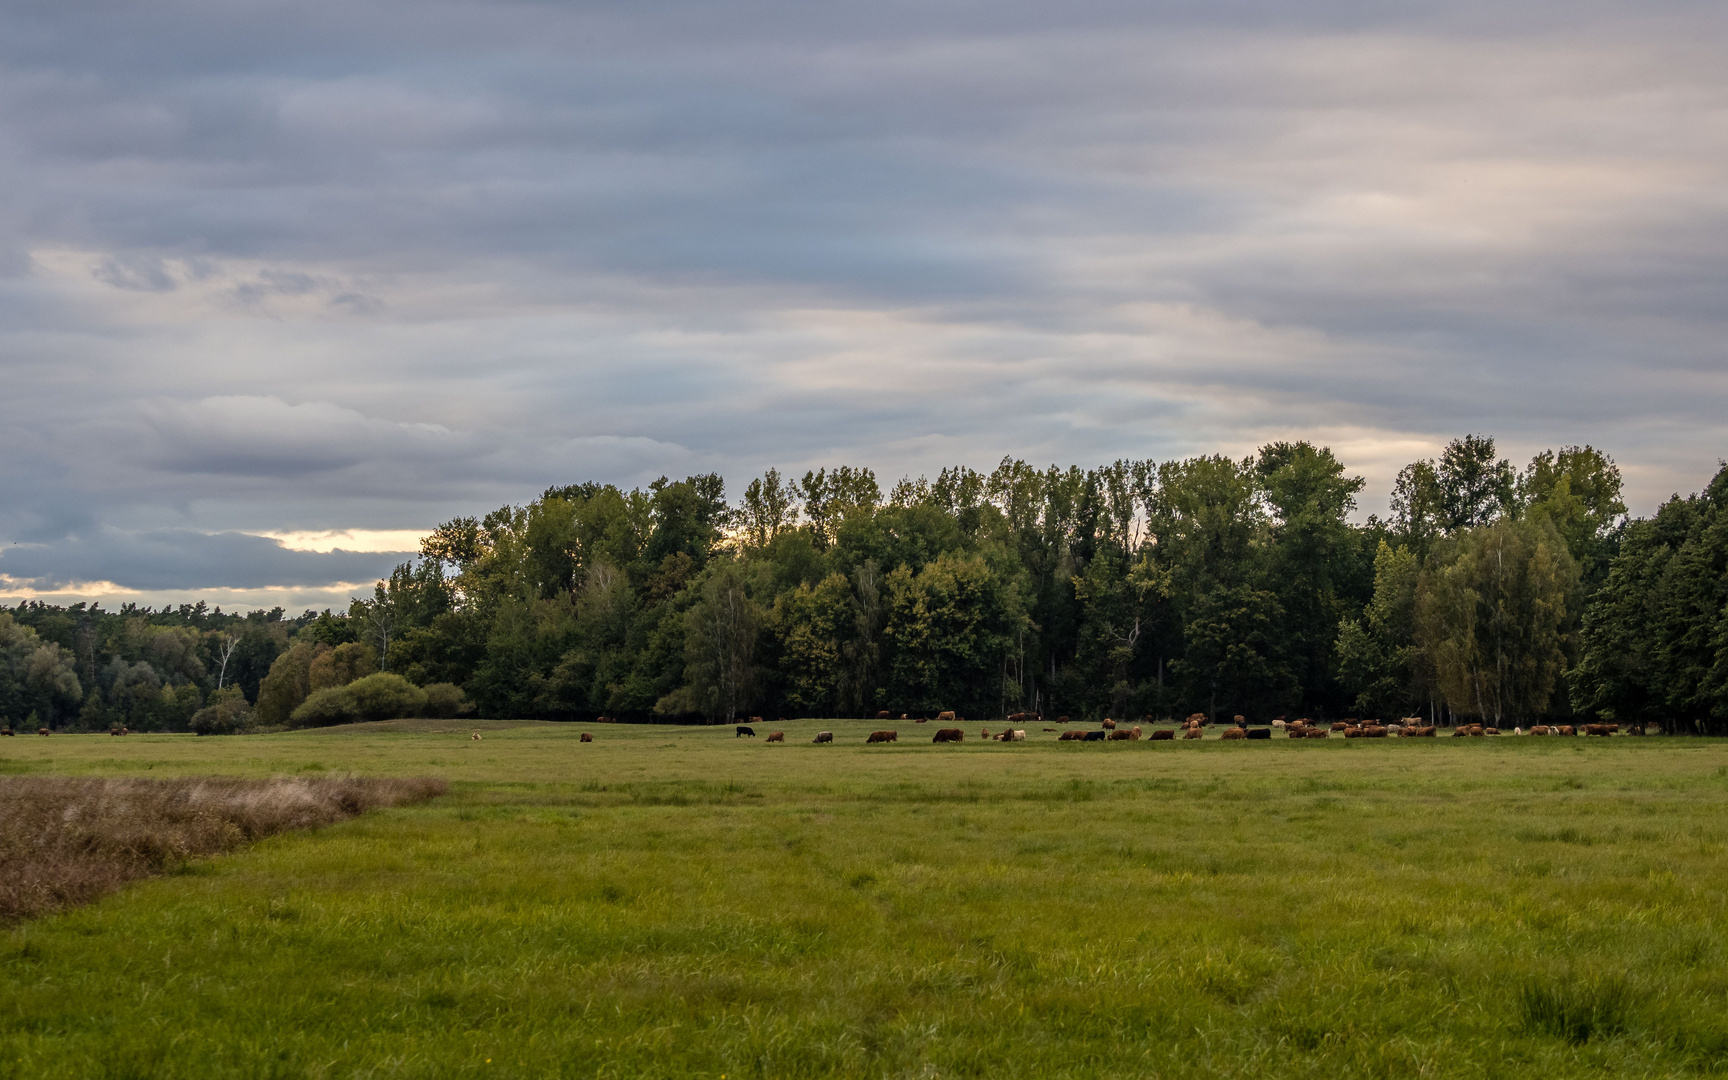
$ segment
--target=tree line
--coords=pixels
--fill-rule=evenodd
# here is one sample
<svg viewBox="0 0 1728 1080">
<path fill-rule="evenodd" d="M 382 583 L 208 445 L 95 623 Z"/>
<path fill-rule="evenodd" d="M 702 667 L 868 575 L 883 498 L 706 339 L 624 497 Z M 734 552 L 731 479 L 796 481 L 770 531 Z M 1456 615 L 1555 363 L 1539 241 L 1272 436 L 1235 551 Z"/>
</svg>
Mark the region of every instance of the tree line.
<svg viewBox="0 0 1728 1080">
<path fill-rule="evenodd" d="M 211 709 L 217 683 L 229 684 L 229 726 L 335 722 L 407 707 L 504 717 L 729 721 L 741 715 L 852 716 L 951 709 L 978 719 L 1024 710 L 1081 717 L 1208 714 L 1477 718 L 1503 723 L 1588 715 L 1682 732 L 1728 734 L 1728 468 L 1702 494 L 1669 500 L 1651 520 L 1627 520 L 1618 466 L 1589 445 L 1543 452 L 1519 469 L 1474 434 L 1399 472 L 1387 517 L 1353 521 L 1362 484 L 1325 447 L 1276 442 L 1241 460 L 1220 456 L 1042 469 L 1008 458 L 987 475 L 961 466 L 882 489 L 870 468 L 844 466 L 787 478 L 770 469 L 729 502 L 717 474 L 626 489 L 596 482 L 550 488 L 530 503 L 445 522 L 423 541 L 420 554 L 342 612 L 237 616 L 21 605 L 1 629 L 7 714 L 91 726 L 124 716 L 172 729 Z"/>
</svg>

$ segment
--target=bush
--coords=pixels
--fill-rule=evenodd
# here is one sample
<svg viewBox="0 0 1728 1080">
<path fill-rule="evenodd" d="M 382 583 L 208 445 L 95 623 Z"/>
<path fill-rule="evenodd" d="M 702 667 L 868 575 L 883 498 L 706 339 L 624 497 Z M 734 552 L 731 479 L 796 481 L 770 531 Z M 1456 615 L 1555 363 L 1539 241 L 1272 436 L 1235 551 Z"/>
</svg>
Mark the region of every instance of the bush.
<svg viewBox="0 0 1728 1080">
<path fill-rule="evenodd" d="M 424 716 L 438 718 L 453 718 L 469 716 L 475 712 L 475 705 L 467 699 L 463 691 L 452 683 L 432 683 L 423 688 L 427 698 Z"/>
<path fill-rule="evenodd" d="M 427 693 L 401 676 L 390 673 L 380 673 L 361 678 L 343 687 L 352 694 L 362 719 L 378 720 L 421 716 L 429 702 Z"/>
<path fill-rule="evenodd" d="M 253 711 L 238 687 L 227 687 L 213 694 L 208 705 L 193 714 L 189 722 L 190 730 L 199 735 L 220 735 L 239 734 L 254 726 Z"/>
<path fill-rule="evenodd" d="M 291 722 L 298 727 L 323 726 L 369 720 L 393 719 L 421 715 L 427 706 L 428 694 L 397 674 L 380 673 L 361 678 L 347 685 L 314 691 L 291 715 Z"/>
</svg>

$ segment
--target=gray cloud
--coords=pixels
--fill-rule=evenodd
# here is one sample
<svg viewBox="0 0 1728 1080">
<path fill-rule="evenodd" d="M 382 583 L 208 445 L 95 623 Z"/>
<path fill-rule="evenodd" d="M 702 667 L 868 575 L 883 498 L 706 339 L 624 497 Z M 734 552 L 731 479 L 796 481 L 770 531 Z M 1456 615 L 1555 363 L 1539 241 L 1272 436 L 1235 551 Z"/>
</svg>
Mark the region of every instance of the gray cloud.
<svg viewBox="0 0 1728 1080">
<path fill-rule="evenodd" d="M 387 574 L 410 553 L 311 552 L 290 550 L 274 539 L 237 533 L 212 533 L 183 529 L 130 532 L 105 528 L 45 545 L 15 546 L 0 550 L 0 572 L 13 586 L 56 593 L 81 583 L 114 581 L 133 589 L 155 591 L 319 586 L 334 582 L 366 582 Z"/>
<path fill-rule="evenodd" d="M 1513 455 L 1590 440 L 1624 462 L 1637 508 L 1705 480 L 1728 438 L 1721 280 L 1728 275 L 1728 87 L 1716 54 L 1728 9 L 1694 2 L 1350 3 L 888 3 L 303 4 L 273 9 L 176 0 L 157 5 L 8 5 L 0 32 L 0 362 L 10 406 L 0 417 L 0 533 L 50 581 L 98 563 L 121 585 L 196 589 L 199 561 L 162 573 L 169 535 L 335 528 L 416 528 L 585 477 L 627 482 L 714 468 L 741 482 L 758 469 L 856 461 L 891 476 L 1014 455 L 1067 462 L 1247 449 L 1263 439 L 1303 436 L 1330 442 L 1370 477 L 1373 508 L 1399 465 L 1465 430 L 1492 432 Z M 338 567 L 228 540 L 250 584 Z"/>
</svg>

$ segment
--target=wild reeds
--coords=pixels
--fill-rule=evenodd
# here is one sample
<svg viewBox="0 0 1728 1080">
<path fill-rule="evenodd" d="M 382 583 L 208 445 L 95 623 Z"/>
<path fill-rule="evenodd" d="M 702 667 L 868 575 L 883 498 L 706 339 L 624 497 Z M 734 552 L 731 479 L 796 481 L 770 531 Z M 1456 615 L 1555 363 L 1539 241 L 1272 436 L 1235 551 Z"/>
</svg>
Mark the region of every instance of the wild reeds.
<svg viewBox="0 0 1728 1080">
<path fill-rule="evenodd" d="M 448 784 L 440 779 L 330 778 L 274 779 L 193 778 L 170 780 L 31 777 L 0 778 L 0 924 L 91 901 L 135 879 L 171 870 L 195 858 L 223 852 L 271 834 L 329 824 L 379 806 L 397 806 L 445 794 Z"/>
</svg>

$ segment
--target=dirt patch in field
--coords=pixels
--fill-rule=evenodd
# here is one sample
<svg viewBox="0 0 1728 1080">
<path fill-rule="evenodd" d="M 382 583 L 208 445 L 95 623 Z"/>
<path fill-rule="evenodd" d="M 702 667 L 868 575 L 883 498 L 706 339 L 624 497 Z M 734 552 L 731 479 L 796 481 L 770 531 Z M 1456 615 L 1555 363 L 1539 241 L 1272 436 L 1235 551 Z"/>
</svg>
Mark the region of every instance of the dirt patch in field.
<svg viewBox="0 0 1728 1080">
<path fill-rule="evenodd" d="M 449 786 L 441 779 L 336 778 L 270 779 L 193 778 L 174 780 L 3 777 L 0 786 L 0 923 L 8 923 L 91 901 L 133 880 L 171 870 L 195 858 L 220 853 L 272 834 L 330 824 L 376 807 L 404 805 L 444 794 Z"/>
</svg>

